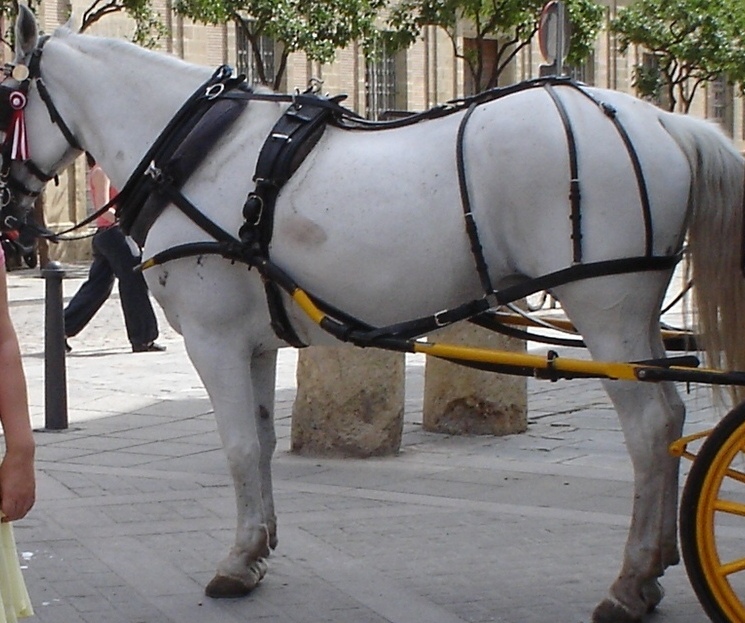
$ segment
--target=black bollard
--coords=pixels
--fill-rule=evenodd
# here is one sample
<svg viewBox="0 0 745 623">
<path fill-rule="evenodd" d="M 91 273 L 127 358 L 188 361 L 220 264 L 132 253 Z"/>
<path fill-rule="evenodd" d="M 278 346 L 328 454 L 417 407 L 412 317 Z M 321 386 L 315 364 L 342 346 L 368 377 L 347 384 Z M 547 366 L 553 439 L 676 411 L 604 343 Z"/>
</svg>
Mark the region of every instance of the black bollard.
<svg viewBox="0 0 745 623">
<path fill-rule="evenodd" d="M 45 429 L 55 431 L 68 429 L 68 424 L 66 378 L 65 345 L 62 283 L 65 273 L 60 263 L 52 260 L 41 272 L 46 282 L 45 295 Z"/>
</svg>

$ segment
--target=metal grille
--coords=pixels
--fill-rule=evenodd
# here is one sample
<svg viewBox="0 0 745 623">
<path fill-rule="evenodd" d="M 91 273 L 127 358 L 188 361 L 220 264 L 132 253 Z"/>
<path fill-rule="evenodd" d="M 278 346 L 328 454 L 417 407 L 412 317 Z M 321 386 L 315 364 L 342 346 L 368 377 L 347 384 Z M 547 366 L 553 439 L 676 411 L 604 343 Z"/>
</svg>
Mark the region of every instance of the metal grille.
<svg viewBox="0 0 745 623">
<path fill-rule="evenodd" d="M 572 79 L 594 87 L 595 81 L 595 56 L 594 51 L 578 65 L 573 65 L 568 68 L 568 73 Z"/>
<path fill-rule="evenodd" d="M 395 56 L 389 53 L 384 46 L 374 51 L 376 52 L 366 60 L 365 83 L 365 114 L 368 119 L 378 120 L 382 113 L 396 108 L 396 67 Z"/>
<path fill-rule="evenodd" d="M 727 83 L 726 76 L 720 75 L 709 83 L 709 117 L 716 121 L 727 132 L 729 136 L 733 136 L 733 98 L 734 94 L 732 86 Z"/>
<path fill-rule="evenodd" d="M 258 73 L 256 67 L 256 61 L 249 41 L 243 29 L 236 25 L 236 69 L 239 74 L 241 73 L 246 75 L 248 84 L 257 84 L 259 81 Z M 264 65 L 266 79 L 271 83 L 274 77 L 275 71 L 275 47 L 273 38 L 262 36 L 259 39 L 260 56 Z M 248 20 L 250 29 L 251 20 Z"/>
</svg>

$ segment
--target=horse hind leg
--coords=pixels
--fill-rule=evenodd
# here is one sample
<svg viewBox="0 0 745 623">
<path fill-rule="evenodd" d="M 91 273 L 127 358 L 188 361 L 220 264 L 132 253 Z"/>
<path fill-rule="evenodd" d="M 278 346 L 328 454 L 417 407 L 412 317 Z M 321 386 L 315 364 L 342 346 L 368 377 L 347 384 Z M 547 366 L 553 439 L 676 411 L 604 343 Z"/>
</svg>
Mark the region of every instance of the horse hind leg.
<svg viewBox="0 0 745 623">
<path fill-rule="evenodd" d="M 650 384 L 639 382 L 604 381 L 604 385 L 617 411 L 634 470 L 634 496 L 631 524 L 620 573 L 610 588 L 608 597 L 600 603 L 593 614 L 593 623 L 630 623 L 640 621 L 645 614 L 654 609 L 664 596 L 658 580 L 667 567 L 678 562 L 677 537 L 677 512 L 679 460 L 668 453 L 669 444 L 680 436 L 685 415 L 684 406 L 671 383 Z M 594 359 L 609 361 L 633 361 L 659 357 L 664 354 L 659 325 L 659 308 L 668 280 L 658 272 L 611 277 L 565 286 L 557 293 L 566 312 L 582 333 Z"/>
</svg>

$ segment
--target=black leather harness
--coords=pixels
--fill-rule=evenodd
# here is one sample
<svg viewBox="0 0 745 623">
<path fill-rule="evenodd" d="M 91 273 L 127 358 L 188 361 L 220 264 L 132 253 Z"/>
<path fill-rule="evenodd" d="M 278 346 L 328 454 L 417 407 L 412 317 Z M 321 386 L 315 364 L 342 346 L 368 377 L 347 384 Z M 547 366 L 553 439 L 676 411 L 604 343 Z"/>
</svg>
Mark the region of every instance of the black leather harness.
<svg viewBox="0 0 745 623">
<path fill-rule="evenodd" d="M 157 139 L 120 194 L 118 201 L 122 227 L 142 241 L 165 203 L 172 202 L 214 238 L 215 242 L 188 243 L 162 251 L 143 264 L 145 268 L 178 258 L 213 253 L 257 268 L 264 282 L 274 332 L 292 346 L 305 346 L 290 325 L 280 291 L 291 294 L 299 289 L 290 276 L 272 262 L 268 253 L 273 231 L 275 203 L 281 189 L 330 124 L 346 129 L 363 130 L 391 129 L 465 110 L 457 135 L 456 162 L 465 226 L 484 296 L 436 314 L 385 327 L 373 327 L 309 293 L 310 299 L 328 316 L 319 324 L 336 338 L 358 345 L 408 351 L 411 339 L 466 318 L 482 323 L 492 308 L 577 280 L 632 272 L 670 270 L 679 260 L 681 255 L 653 256 L 651 212 L 643 172 L 633 146 L 612 107 L 595 99 L 583 86 L 564 78 L 544 78 L 486 92 L 473 97 L 456 100 L 424 112 L 387 122 L 370 122 L 339 105 L 340 98 L 326 99 L 312 93 L 290 95 L 257 93 L 247 88 L 241 78 L 232 78 L 227 68 L 222 67 L 189 99 Z M 565 130 L 569 155 L 570 214 L 574 265 L 499 291 L 493 288 L 470 203 L 464 157 L 464 133 L 471 115 L 478 106 L 519 91 L 544 87 L 554 101 Z M 637 179 L 646 235 L 644 256 L 588 263 L 582 262 L 581 195 L 577 153 L 571 121 L 557 91 L 559 86 L 572 88 L 591 100 L 613 123 L 627 148 Z M 244 223 L 237 237 L 216 225 L 185 197 L 180 188 L 205 157 L 211 147 L 253 99 L 291 104 L 273 127 L 260 152 L 254 177 L 255 188 L 249 193 L 243 208 Z"/>
</svg>

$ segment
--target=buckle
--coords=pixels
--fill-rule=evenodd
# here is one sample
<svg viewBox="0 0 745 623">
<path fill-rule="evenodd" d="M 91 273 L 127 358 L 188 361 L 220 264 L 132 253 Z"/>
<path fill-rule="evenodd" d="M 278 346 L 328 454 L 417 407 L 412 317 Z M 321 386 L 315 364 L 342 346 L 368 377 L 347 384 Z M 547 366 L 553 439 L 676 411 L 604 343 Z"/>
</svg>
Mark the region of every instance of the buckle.
<svg viewBox="0 0 745 623">
<path fill-rule="evenodd" d="M 151 177 L 154 181 L 158 182 L 162 177 L 162 170 L 156 166 L 154 159 L 150 163 L 144 173 L 144 175 Z"/>
<path fill-rule="evenodd" d="M 246 222 L 246 224 L 252 227 L 257 227 L 260 223 L 263 215 L 264 205 L 264 201 L 262 197 L 253 192 L 249 194 L 243 207 L 243 216 Z"/>
<path fill-rule="evenodd" d="M 224 92 L 225 88 L 225 84 L 220 82 L 212 85 L 207 88 L 205 92 L 205 97 L 210 100 L 215 99 Z"/>
<path fill-rule="evenodd" d="M 446 321 L 442 321 L 441 318 L 444 314 L 448 313 L 449 310 L 445 309 L 435 313 L 433 316 L 434 321 L 436 326 L 439 328 L 448 326 L 450 323 Z"/>
</svg>

